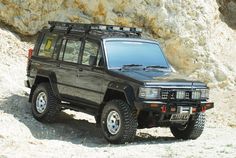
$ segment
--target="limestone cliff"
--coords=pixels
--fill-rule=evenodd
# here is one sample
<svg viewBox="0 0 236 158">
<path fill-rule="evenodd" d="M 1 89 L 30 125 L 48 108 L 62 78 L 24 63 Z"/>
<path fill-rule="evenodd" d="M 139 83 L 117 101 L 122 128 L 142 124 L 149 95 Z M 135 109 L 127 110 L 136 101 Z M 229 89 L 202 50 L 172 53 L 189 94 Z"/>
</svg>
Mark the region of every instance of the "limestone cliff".
<svg viewBox="0 0 236 158">
<path fill-rule="evenodd" d="M 42 27 L 47 26 L 48 20 L 54 20 L 70 22 L 95 23 L 101 23 L 140 27 L 145 31 L 144 36 L 154 38 L 160 42 L 165 51 L 170 62 L 177 70 L 210 83 L 209 85 L 213 86 L 217 85 L 223 87 L 230 85 L 235 85 L 236 79 L 236 68 L 234 59 L 236 59 L 236 33 L 234 29 L 236 24 L 236 4 L 235 0 L 210 0 L 206 1 L 200 0 L 122 0 L 118 1 L 100 0 L 52 0 L 48 1 L 44 0 L 0 0 L 0 20 L 14 27 L 20 33 L 26 35 L 35 35 Z"/>
</svg>

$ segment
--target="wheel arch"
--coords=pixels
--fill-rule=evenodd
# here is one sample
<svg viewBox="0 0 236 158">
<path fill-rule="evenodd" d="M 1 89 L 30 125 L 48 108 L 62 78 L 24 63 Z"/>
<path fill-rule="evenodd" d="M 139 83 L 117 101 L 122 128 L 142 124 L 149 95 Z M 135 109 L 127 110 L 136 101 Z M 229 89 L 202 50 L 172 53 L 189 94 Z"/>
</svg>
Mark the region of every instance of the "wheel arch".
<svg viewBox="0 0 236 158">
<path fill-rule="evenodd" d="M 101 114 L 104 107 L 108 101 L 116 99 L 119 99 L 124 101 L 133 108 L 136 109 L 135 104 L 134 106 L 135 94 L 133 88 L 133 87 L 127 84 L 120 83 L 114 82 L 110 82 L 108 85 L 107 89 L 103 98 L 103 101 L 99 108 L 97 116 L 99 118 L 96 120 L 99 120 Z"/>
<path fill-rule="evenodd" d="M 51 73 L 39 73 L 37 74 L 33 83 L 33 85 L 30 92 L 29 98 L 29 102 L 33 101 L 32 100 L 32 98 L 35 88 L 36 90 L 37 85 L 44 82 L 48 82 L 50 85 L 52 89 L 53 93 L 56 97 L 59 97 L 59 94 L 58 89 L 56 83 L 56 77 L 55 73 L 49 72 Z"/>
<path fill-rule="evenodd" d="M 106 102 L 112 99 L 121 99 L 125 101 L 130 105 L 133 105 L 133 102 L 135 98 L 135 94 L 133 88 L 133 87 L 128 84 L 114 82 L 110 82 L 108 85 L 106 92 L 103 99 L 103 102 Z"/>
</svg>

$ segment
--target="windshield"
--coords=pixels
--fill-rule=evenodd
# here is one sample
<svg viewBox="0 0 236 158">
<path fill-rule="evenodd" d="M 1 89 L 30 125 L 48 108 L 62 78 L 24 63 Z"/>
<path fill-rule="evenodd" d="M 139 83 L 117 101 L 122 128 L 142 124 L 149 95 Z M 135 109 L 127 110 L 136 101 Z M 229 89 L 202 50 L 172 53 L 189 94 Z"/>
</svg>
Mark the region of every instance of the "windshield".
<svg viewBox="0 0 236 158">
<path fill-rule="evenodd" d="M 142 42 L 136 41 L 127 41 L 115 40 L 113 41 L 107 41 L 105 44 L 106 49 L 107 53 L 108 63 L 109 68 L 120 68 L 126 65 L 128 65 L 150 67 L 168 68 L 169 67 L 165 58 L 158 44 L 154 43 L 145 42 L 141 41 Z"/>
</svg>

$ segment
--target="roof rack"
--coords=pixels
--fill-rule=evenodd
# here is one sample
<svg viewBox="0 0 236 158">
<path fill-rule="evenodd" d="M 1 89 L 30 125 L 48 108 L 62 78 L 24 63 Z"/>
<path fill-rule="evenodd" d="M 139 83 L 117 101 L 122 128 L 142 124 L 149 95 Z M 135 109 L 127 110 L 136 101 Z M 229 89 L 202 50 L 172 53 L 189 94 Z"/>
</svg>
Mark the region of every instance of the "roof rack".
<svg viewBox="0 0 236 158">
<path fill-rule="evenodd" d="M 68 33 L 73 29 L 75 31 L 80 31 L 89 32 L 94 30 L 97 31 L 115 32 L 118 32 L 128 34 L 138 34 L 136 35 L 141 36 L 142 30 L 141 28 L 130 27 L 126 27 L 113 25 L 95 24 L 91 24 L 75 23 L 62 22 L 54 21 L 51 21 L 47 22 L 51 25 L 50 30 L 51 31 L 56 28 L 59 29 L 65 29 L 66 31 L 66 33 Z"/>
</svg>

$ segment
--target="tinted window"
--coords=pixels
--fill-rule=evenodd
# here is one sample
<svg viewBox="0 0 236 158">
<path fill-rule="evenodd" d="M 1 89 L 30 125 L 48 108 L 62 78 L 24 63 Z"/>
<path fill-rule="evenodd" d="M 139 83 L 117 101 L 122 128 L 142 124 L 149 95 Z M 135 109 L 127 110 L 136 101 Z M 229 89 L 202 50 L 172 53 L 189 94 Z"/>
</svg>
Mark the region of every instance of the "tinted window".
<svg viewBox="0 0 236 158">
<path fill-rule="evenodd" d="M 79 62 L 78 61 L 78 57 L 80 50 L 81 45 L 81 41 L 77 40 L 66 40 L 68 41 L 62 43 L 65 43 L 66 47 L 65 45 L 64 52 L 63 61 L 75 63 Z"/>
<path fill-rule="evenodd" d="M 95 63 L 93 64 L 97 65 L 97 56 L 99 47 L 97 43 L 92 42 L 88 41 L 87 40 L 85 44 L 84 51 L 82 60 L 82 64 L 87 65 L 91 65 L 91 59 L 94 58 Z"/>
<path fill-rule="evenodd" d="M 57 35 L 55 34 L 48 35 L 46 34 L 40 47 L 40 49 L 38 55 L 39 56 L 51 58 L 53 54 L 54 49 L 57 39 Z"/>
<path fill-rule="evenodd" d="M 108 60 L 108 64 L 110 68 L 115 67 L 122 67 L 123 65 L 127 65 L 134 64 L 146 66 L 156 66 L 168 67 L 168 65 L 164 56 L 163 53 L 158 45 L 154 43 L 130 41 L 107 41 L 105 45 L 107 52 Z"/>
</svg>

